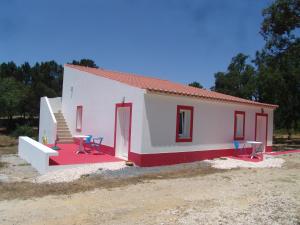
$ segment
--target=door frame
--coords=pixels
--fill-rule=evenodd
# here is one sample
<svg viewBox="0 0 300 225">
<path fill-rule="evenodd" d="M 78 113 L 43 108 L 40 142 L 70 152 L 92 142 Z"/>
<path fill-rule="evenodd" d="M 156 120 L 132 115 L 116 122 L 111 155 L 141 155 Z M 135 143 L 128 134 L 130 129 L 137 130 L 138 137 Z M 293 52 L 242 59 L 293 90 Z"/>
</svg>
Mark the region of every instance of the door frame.
<svg viewBox="0 0 300 225">
<path fill-rule="evenodd" d="M 266 141 L 265 139 L 266 143 L 266 146 L 264 147 L 267 147 L 268 133 L 268 114 L 266 113 L 256 113 L 255 118 L 255 142 L 257 139 L 257 120 L 258 116 L 262 116 L 266 117 L 266 130 L 265 134 L 266 136 Z"/>
<path fill-rule="evenodd" d="M 114 145 L 115 157 L 116 155 L 116 143 L 117 127 L 117 121 L 118 109 L 124 107 L 129 107 L 130 115 L 129 121 L 129 125 L 128 146 L 128 160 L 129 158 L 129 154 L 131 150 L 131 137 L 132 121 L 132 103 L 117 103 L 115 107 L 115 118 L 114 135 Z"/>
</svg>

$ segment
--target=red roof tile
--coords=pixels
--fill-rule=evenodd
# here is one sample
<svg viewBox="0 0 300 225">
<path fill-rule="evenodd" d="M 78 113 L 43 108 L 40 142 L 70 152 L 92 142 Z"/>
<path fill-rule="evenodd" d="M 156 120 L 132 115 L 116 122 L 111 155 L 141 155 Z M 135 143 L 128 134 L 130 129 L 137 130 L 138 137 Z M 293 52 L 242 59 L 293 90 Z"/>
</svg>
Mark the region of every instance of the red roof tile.
<svg viewBox="0 0 300 225">
<path fill-rule="evenodd" d="M 201 98 L 227 102 L 247 104 L 261 106 L 265 107 L 274 108 L 279 107 L 276 105 L 268 104 L 244 99 L 220 93 L 203 89 L 201 89 L 185 85 L 172 82 L 167 80 L 163 80 L 155 78 L 137 75 L 128 73 L 118 72 L 101 69 L 92 68 L 81 66 L 66 64 L 65 66 L 82 71 L 96 75 L 100 76 L 126 84 L 135 87 L 155 92 L 160 92 L 170 94 L 181 95 Z"/>
</svg>

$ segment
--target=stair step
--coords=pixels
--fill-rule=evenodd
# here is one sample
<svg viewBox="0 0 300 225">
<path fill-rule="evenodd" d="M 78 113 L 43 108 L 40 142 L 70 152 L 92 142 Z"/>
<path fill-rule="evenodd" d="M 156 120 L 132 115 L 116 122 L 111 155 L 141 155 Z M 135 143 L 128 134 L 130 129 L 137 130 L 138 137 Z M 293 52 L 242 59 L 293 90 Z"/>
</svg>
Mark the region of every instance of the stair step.
<svg viewBox="0 0 300 225">
<path fill-rule="evenodd" d="M 62 137 L 58 139 L 61 141 L 62 140 L 73 140 L 73 138 L 71 137 Z"/>
<path fill-rule="evenodd" d="M 65 128 L 57 128 L 57 132 L 70 132 L 68 128 L 67 127 Z"/>
<path fill-rule="evenodd" d="M 57 128 L 57 130 L 68 130 L 68 127 L 66 126 L 58 125 Z"/>
<path fill-rule="evenodd" d="M 58 120 L 65 120 L 65 118 L 61 117 L 56 117 L 58 116 L 54 117 Z"/>
<path fill-rule="evenodd" d="M 74 141 L 72 140 L 63 140 L 61 141 L 56 142 L 60 144 L 74 143 Z"/>
<path fill-rule="evenodd" d="M 68 128 L 67 124 L 64 124 L 59 123 L 58 122 L 57 127 L 65 128 Z"/>
<path fill-rule="evenodd" d="M 57 133 L 60 134 L 71 134 L 69 130 L 62 130 L 64 131 L 60 130 L 57 130 Z"/>
<path fill-rule="evenodd" d="M 72 136 L 67 134 L 68 135 L 59 135 L 57 136 L 61 139 L 68 138 L 72 138 Z"/>
<path fill-rule="evenodd" d="M 56 121 L 59 123 L 66 123 L 66 121 L 64 120 L 60 119 Z"/>
<path fill-rule="evenodd" d="M 55 113 L 54 114 L 54 115 L 57 121 L 57 135 L 59 139 L 58 143 L 74 143 L 73 136 L 72 138 L 71 133 L 70 131 L 67 123 L 62 112 L 60 111 Z"/>
</svg>

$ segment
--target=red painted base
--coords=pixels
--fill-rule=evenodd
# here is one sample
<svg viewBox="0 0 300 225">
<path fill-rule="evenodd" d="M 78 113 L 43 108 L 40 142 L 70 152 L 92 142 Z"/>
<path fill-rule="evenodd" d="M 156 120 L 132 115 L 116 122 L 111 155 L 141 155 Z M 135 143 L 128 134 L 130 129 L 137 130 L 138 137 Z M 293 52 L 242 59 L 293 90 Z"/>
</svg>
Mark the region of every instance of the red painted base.
<svg viewBox="0 0 300 225">
<path fill-rule="evenodd" d="M 131 152 L 129 154 L 129 160 L 134 162 L 137 166 L 146 167 L 157 166 L 168 165 L 198 161 L 222 157 L 233 156 L 237 156 L 243 154 L 248 155 L 252 152 L 251 148 L 246 148 L 241 152 L 234 149 L 228 149 L 212 150 L 204 151 L 182 152 L 169 153 L 147 154 L 139 154 Z M 265 151 L 269 151 L 273 148 L 269 145 Z"/>
<path fill-rule="evenodd" d="M 300 150 L 289 150 L 287 151 L 282 151 L 272 152 L 268 152 L 268 155 L 281 155 L 295 153 L 300 153 Z"/>
</svg>

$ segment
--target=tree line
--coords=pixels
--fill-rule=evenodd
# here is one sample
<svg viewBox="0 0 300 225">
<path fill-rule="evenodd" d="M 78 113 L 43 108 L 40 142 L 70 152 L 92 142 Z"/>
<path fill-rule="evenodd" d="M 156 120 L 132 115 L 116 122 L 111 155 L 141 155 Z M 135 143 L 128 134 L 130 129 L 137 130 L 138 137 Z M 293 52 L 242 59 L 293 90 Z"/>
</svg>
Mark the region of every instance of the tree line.
<svg viewBox="0 0 300 225">
<path fill-rule="evenodd" d="M 27 62 L 18 66 L 14 62 L 2 63 L 0 65 L 0 118 L 7 118 L 6 123 L 2 124 L 9 130 L 14 129 L 16 125 L 12 117 L 18 116 L 23 118 L 32 119 L 39 115 L 40 98 L 44 96 L 53 97 L 57 97 L 62 95 L 63 72 L 63 66 L 54 61 L 47 61 L 45 62 L 37 63 L 32 66 Z M 97 67 L 93 60 L 83 59 L 79 61 L 73 60 L 71 64 L 88 66 L 93 67 Z"/>
<path fill-rule="evenodd" d="M 275 128 L 286 128 L 290 135 L 292 129 L 296 130 L 299 129 L 300 121 L 300 40 L 299 36 L 300 32 L 300 0 L 277 0 L 262 11 L 263 20 L 259 31 L 265 42 L 263 49 L 257 51 L 254 58 L 242 53 L 238 54 L 232 58 L 231 62 L 228 66 L 227 71 L 215 73 L 215 84 L 211 89 L 215 91 L 251 100 L 279 105 L 279 107 L 275 112 Z M 195 83 L 189 84 L 195 87 Z"/>
</svg>

